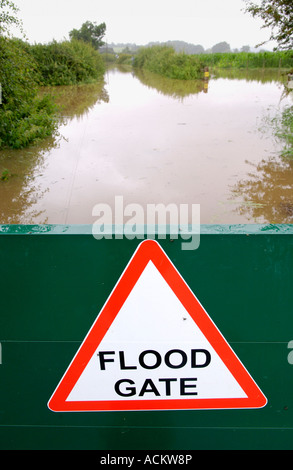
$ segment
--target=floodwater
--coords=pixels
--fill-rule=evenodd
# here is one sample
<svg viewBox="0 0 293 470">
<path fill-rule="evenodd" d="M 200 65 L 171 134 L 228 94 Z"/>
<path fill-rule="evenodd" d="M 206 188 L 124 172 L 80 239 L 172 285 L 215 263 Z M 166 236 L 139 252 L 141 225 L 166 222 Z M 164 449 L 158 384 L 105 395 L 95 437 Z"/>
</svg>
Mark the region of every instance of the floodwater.
<svg viewBox="0 0 293 470">
<path fill-rule="evenodd" d="M 9 179 L 0 182 L 0 224 L 92 224 L 96 218 L 92 215 L 93 207 L 100 202 L 114 207 L 115 196 L 123 196 L 124 206 L 131 203 L 141 204 L 145 208 L 147 203 L 200 204 L 202 224 L 264 223 L 293 223 L 293 163 L 278 156 L 283 145 L 275 139 L 269 121 L 287 105 L 293 105 L 292 96 L 284 96 L 284 78 L 280 73 L 267 71 L 228 73 L 210 77 L 208 84 L 201 81 L 175 81 L 144 72 L 136 73 L 118 68 L 107 71 L 104 84 L 57 88 L 54 92 L 63 109 L 63 120 L 60 124 L 58 136 L 48 139 L 40 145 L 24 150 L 0 152 L 0 176 L 5 169 L 9 171 Z"/>
</svg>

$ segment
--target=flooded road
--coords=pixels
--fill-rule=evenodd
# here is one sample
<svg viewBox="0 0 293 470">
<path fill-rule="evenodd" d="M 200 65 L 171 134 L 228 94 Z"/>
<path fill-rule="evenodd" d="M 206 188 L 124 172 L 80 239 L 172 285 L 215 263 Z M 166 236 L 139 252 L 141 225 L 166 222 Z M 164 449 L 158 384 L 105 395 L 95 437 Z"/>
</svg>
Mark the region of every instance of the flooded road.
<svg viewBox="0 0 293 470">
<path fill-rule="evenodd" d="M 256 223 L 293 223 L 293 163 L 278 156 L 282 145 L 274 140 L 271 128 L 264 123 L 286 105 L 293 105 L 292 96 L 282 97 L 284 87 L 279 74 L 260 71 L 211 78 L 206 86 L 203 81 L 195 82 L 174 81 L 151 74 L 112 69 L 105 74 L 105 84 L 58 88 L 58 103 L 63 105 L 64 122 L 60 125 L 59 134 L 55 139 L 48 139 L 40 145 L 26 150 L 0 152 L 0 177 L 4 170 L 8 170 L 9 176 L 6 181 L 0 181 L 0 224 L 92 224 L 96 218 L 92 214 L 93 205 L 100 203 L 114 204 L 114 196 L 123 196 L 124 204 L 139 203 L 144 207 L 148 203 L 176 203 L 201 204 L 201 223 L 209 224 Z"/>
</svg>

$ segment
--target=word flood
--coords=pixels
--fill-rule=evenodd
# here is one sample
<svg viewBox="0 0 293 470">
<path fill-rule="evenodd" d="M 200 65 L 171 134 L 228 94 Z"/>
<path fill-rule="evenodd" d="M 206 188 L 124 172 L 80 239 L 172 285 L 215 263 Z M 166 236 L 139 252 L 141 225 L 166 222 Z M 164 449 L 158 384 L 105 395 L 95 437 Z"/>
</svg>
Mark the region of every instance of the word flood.
<svg viewBox="0 0 293 470">
<path fill-rule="evenodd" d="M 182 368 L 187 364 L 189 359 L 191 368 L 203 368 L 208 366 L 211 361 L 211 356 L 210 352 L 204 349 L 192 349 L 189 358 L 185 351 L 178 349 L 174 349 L 167 351 L 163 358 L 159 352 L 152 350 L 146 350 L 141 352 L 138 357 L 138 364 L 130 365 L 126 363 L 124 351 L 118 351 L 118 360 L 121 370 L 136 369 L 140 366 L 145 369 L 156 369 L 161 366 L 162 362 L 168 367 L 172 369 L 178 369 Z M 115 351 L 99 351 L 98 354 L 101 370 L 106 370 L 106 363 L 112 363 L 117 361 L 117 356 Z"/>
</svg>

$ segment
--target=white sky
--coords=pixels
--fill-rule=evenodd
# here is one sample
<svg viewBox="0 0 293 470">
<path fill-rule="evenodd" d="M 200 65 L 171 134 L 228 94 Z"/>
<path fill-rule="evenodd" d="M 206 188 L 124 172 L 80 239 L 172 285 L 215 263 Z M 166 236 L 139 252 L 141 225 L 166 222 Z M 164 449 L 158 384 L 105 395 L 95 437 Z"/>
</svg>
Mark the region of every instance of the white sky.
<svg viewBox="0 0 293 470">
<path fill-rule="evenodd" d="M 245 6 L 245 0 L 102 0 L 13 0 L 20 9 L 19 17 L 23 20 L 25 30 L 30 42 L 37 42 L 46 43 L 54 39 L 61 40 L 68 37 L 68 32 L 74 28 L 79 29 L 83 22 L 88 20 L 99 24 L 105 22 L 107 27 L 105 39 L 108 43 L 128 42 L 143 45 L 153 41 L 181 40 L 194 44 L 201 44 L 206 49 L 222 41 L 228 42 L 232 49 L 247 45 L 253 47 L 263 40 L 268 39 L 270 31 L 261 29 L 262 22 L 241 11 Z M 272 49 L 273 45 L 269 43 L 265 48 Z"/>
</svg>

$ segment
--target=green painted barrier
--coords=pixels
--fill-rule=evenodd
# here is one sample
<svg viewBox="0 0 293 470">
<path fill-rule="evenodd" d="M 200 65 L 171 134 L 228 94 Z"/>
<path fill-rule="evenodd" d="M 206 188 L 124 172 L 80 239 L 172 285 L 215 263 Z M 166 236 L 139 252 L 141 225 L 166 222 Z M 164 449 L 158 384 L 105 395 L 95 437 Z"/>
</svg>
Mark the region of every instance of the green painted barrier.
<svg viewBox="0 0 293 470">
<path fill-rule="evenodd" d="M 181 240 L 158 240 L 160 245 L 267 399 L 265 406 L 253 409 L 185 409 L 141 411 L 53 412 L 47 405 L 49 400 L 124 270 L 141 242 L 137 239 L 95 240 L 89 226 L 0 226 L 0 270 L 1 288 L 0 341 L 0 449 L 13 449 L 175 450 L 220 449 L 292 449 L 293 443 L 293 227 L 289 225 L 202 226 L 199 249 L 192 251 L 181 251 Z M 107 356 L 105 350 L 99 364 L 109 367 L 114 363 L 114 352 Z M 168 356 L 162 357 L 155 353 L 157 361 L 166 361 L 172 369 L 181 368 L 173 364 L 170 350 Z M 184 395 L 191 391 L 191 384 L 184 380 L 180 385 Z M 144 355 L 138 361 L 147 369 L 157 366 L 146 365 Z M 193 350 L 191 359 L 195 365 L 197 350 Z M 127 358 L 121 354 L 120 360 L 126 368 Z M 207 351 L 204 365 L 210 364 Z"/>
</svg>

